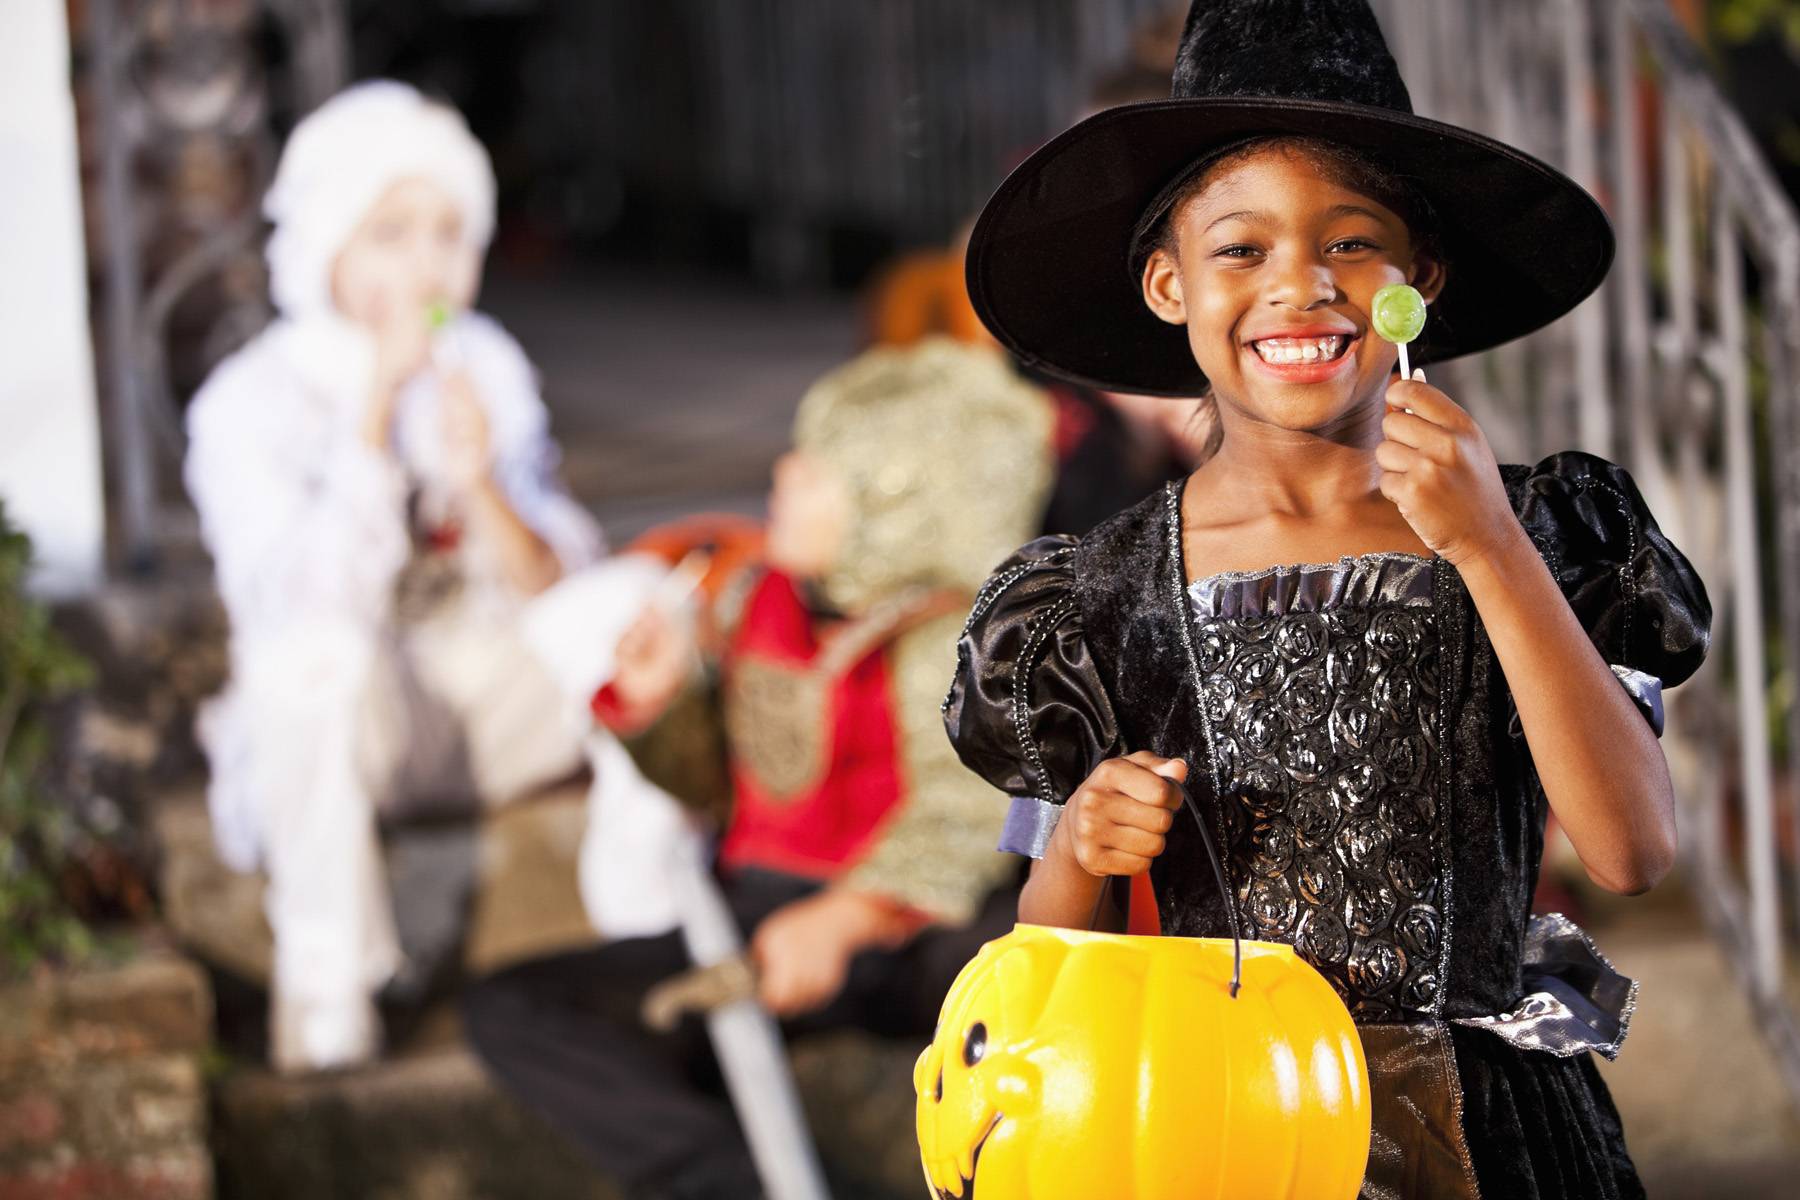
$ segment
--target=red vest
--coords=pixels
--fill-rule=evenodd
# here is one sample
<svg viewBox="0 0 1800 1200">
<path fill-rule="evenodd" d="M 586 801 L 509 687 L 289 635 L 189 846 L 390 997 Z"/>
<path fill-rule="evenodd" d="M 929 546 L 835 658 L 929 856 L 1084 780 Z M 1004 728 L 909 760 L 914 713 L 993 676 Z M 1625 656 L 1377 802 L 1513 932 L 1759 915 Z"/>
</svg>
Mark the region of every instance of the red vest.
<svg viewBox="0 0 1800 1200">
<path fill-rule="evenodd" d="M 838 626 L 821 639 L 819 625 L 788 578 L 771 571 L 755 586 L 722 667 L 727 724 L 732 733 L 731 769 L 734 786 L 734 811 L 719 854 L 726 867 L 761 867 L 818 879 L 833 879 L 854 863 L 871 844 L 903 795 L 885 639 L 846 655 L 837 638 L 855 638 L 855 625 Z"/>
</svg>

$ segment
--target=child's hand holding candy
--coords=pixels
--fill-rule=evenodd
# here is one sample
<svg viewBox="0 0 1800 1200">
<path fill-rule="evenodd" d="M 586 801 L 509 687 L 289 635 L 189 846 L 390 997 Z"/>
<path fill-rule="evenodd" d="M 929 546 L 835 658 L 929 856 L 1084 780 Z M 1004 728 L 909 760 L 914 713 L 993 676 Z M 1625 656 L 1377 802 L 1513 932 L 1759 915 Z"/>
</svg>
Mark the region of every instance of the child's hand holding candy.
<svg viewBox="0 0 1800 1200">
<path fill-rule="evenodd" d="M 1371 306 L 1371 323 L 1378 335 L 1399 347 L 1400 378 L 1386 393 L 1388 410 L 1382 424 L 1384 438 L 1375 451 L 1383 473 L 1379 488 L 1432 551 L 1457 566 L 1511 544 L 1523 533 L 1504 490 L 1493 453 L 1477 423 L 1444 393 L 1426 384 L 1423 371 L 1411 371 L 1406 346 L 1421 334 L 1427 318 L 1426 300 L 1414 287 L 1395 283 L 1376 291 Z"/>
<path fill-rule="evenodd" d="M 1524 535 L 1507 497 L 1493 452 L 1478 424 L 1443 392 L 1426 384 L 1420 371 L 1413 379 L 1394 382 L 1387 391 L 1388 411 L 1382 422 L 1383 441 L 1376 447 L 1376 459 L 1383 471 L 1379 489 L 1397 508 L 1423 542 L 1435 553 L 1458 566 L 1505 548 Z"/>
<path fill-rule="evenodd" d="M 370 287 L 356 318 L 374 334 L 376 350 L 376 383 L 388 392 L 397 391 L 429 363 L 434 330 L 427 311 L 392 286 L 378 285 Z"/>
</svg>

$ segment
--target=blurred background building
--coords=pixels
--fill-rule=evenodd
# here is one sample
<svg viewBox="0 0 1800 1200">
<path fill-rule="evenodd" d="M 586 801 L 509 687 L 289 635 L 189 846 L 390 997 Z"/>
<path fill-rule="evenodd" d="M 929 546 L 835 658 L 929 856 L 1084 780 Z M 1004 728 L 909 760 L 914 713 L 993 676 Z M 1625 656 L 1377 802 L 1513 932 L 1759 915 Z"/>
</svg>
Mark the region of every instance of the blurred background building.
<svg viewBox="0 0 1800 1200">
<path fill-rule="evenodd" d="M 608 1194 L 481 1079 L 443 1011 L 422 1014 L 390 1064 L 351 1076 L 281 1081 L 260 1071 L 253 1023 L 268 956 L 255 881 L 227 873 L 210 854 L 190 717 L 223 673 L 222 624 L 178 474 L 183 407 L 210 368 L 269 320 L 258 205 L 286 130 L 348 81 L 382 75 L 408 80 L 460 107 L 495 159 L 502 215 L 484 298 L 542 369 L 570 484 L 618 542 L 665 518 L 705 509 L 756 512 L 803 386 L 877 335 L 883 308 L 868 299 L 899 255 L 943 251 L 1010 165 L 1096 103 L 1096 93 L 1166 69 L 1175 36 L 1166 0 L 67 0 L 0 0 L 0 247 L 0 500 L 39 546 L 31 590 L 58 599 L 57 627 L 91 662 L 86 685 L 29 632 L 0 625 L 8 704 L 0 907 L 8 956 L 0 1008 L 0 1196 L 462 1197 Z M 1574 445 L 1623 461 L 1709 584 L 1719 620 L 1704 672 L 1672 697 L 1669 751 L 1683 802 L 1683 871 L 1651 897 L 1617 904 L 1574 893 L 1617 965 L 1646 983 L 1630 1044 L 1608 1073 L 1653 1196 L 1789 1195 L 1800 1155 L 1800 337 L 1800 3 L 1788 0 L 1376 0 L 1418 110 L 1492 133 L 1560 165 L 1603 199 L 1620 237 L 1619 261 L 1604 292 L 1544 334 L 1432 376 L 1473 407 L 1507 460 Z M 573 898 L 579 796 L 551 796 L 485 831 L 471 968 L 593 938 Z M 907 1075 L 877 1051 L 844 1044 L 807 1049 L 800 1064 L 828 1156 L 862 1165 L 845 1195 L 914 1180 Z M 430 837 L 397 835 L 391 870 L 430 876 Z M 15 711 L 35 714 L 43 752 L 7 736 Z"/>
</svg>

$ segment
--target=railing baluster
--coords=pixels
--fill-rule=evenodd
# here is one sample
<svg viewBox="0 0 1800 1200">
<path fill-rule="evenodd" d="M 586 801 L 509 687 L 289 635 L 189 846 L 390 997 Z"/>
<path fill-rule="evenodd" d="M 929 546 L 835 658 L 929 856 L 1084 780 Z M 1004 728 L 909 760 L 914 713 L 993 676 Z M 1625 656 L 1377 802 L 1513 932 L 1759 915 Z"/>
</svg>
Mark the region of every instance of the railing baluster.
<svg viewBox="0 0 1800 1200">
<path fill-rule="evenodd" d="M 1613 126 L 1613 194 L 1611 207 L 1617 230 L 1618 252 L 1612 275 L 1613 293 L 1617 300 L 1618 342 L 1621 355 L 1623 408 L 1628 417 L 1627 437 L 1630 464 L 1644 475 L 1640 482 L 1655 505 L 1673 501 L 1664 483 L 1654 441 L 1655 415 L 1650 392 L 1649 368 L 1652 354 L 1648 297 L 1648 231 L 1644 201 L 1645 182 L 1639 102 L 1638 41 L 1626 0 L 1610 0 L 1608 8 L 1608 36 L 1611 118 Z"/>
<path fill-rule="evenodd" d="M 141 235 L 132 179 L 133 144 L 121 82 L 128 79 L 129 24 L 117 0 L 96 0 L 91 17 L 97 106 L 102 138 L 101 184 L 106 243 L 105 323 L 106 377 L 111 381 L 105 403 L 112 435 L 108 448 L 112 457 L 110 508 L 118 520 L 120 548 L 129 567 L 142 568 L 153 562 L 157 549 L 157 455 L 148 430 L 143 392 L 133 349 L 138 322 L 142 279 L 138 239 Z"/>
<path fill-rule="evenodd" d="M 1700 377 L 1695 361 L 1698 352 L 1698 318 L 1692 197 L 1690 189 L 1687 122 L 1675 113 L 1664 113 L 1662 155 L 1662 232 L 1666 281 L 1664 292 L 1667 317 L 1657 332 L 1659 417 L 1655 431 L 1657 462 L 1667 461 L 1670 446 L 1676 447 L 1676 502 L 1656 509 L 1669 535 L 1682 547 L 1714 543 L 1710 536 L 1702 543 L 1702 524 L 1692 507 L 1701 501 L 1705 478 L 1700 454 L 1707 410 L 1690 402 L 1692 397 L 1705 396 L 1709 407 L 1712 393 Z"/>
<path fill-rule="evenodd" d="M 1753 978 L 1762 999 L 1773 999 L 1781 986 L 1780 905 L 1771 790 L 1763 618 L 1754 484 L 1756 465 L 1752 445 L 1752 423 L 1744 330 L 1744 292 L 1736 222 L 1727 197 L 1720 196 L 1714 220 L 1713 238 L 1720 381 L 1724 403 L 1727 496 L 1730 548 L 1734 564 L 1733 606 L 1740 779 L 1746 871 L 1749 891 Z"/>
<path fill-rule="evenodd" d="M 1789 258 L 1764 285 L 1762 292 L 1764 320 L 1762 329 L 1771 443 L 1776 449 L 1768 456 L 1775 498 L 1774 522 L 1774 566 L 1781 633 L 1777 675 L 1786 679 L 1786 743 L 1784 790 L 1793 829 L 1800 830 L 1800 453 L 1800 379 L 1795 375 L 1800 366 L 1800 259 Z M 1800 930 L 1800 879 L 1789 878 L 1795 906 L 1795 928 Z M 1790 872 L 1800 871 L 1800 866 L 1790 866 Z"/>
<path fill-rule="evenodd" d="M 1593 36 L 1588 0 L 1561 0 L 1559 6 L 1562 17 L 1565 165 L 1572 178 L 1592 191 L 1600 187 L 1597 149 L 1591 104 L 1594 97 Z M 1587 450 L 1604 455 L 1615 453 L 1612 400 L 1607 378 L 1605 333 L 1607 312 L 1604 289 L 1589 297 L 1572 316 L 1578 439 Z"/>
</svg>

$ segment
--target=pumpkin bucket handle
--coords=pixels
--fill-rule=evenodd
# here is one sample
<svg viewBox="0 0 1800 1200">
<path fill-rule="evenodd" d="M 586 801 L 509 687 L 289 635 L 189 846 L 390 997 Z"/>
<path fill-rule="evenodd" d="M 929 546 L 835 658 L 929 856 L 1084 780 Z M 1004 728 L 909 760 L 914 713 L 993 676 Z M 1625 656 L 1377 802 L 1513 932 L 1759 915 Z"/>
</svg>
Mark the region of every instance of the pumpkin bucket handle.
<svg viewBox="0 0 1800 1200">
<path fill-rule="evenodd" d="M 1192 815 L 1207 853 L 1230 925 L 1234 954 L 1233 974 L 1228 992 L 1234 1000 L 1238 995 L 1241 982 L 1242 957 L 1241 942 L 1236 915 L 1219 852 L 1190 792 L 1184 783 L 1177 781 L 1185 808 Z"/>
<path fill-rule="evenodd" d="M 1184 806 L 1194 819 L 1207 854 L 1230 924 L 1234 953 L 1233 973 L 1229 988 L 1229 996 L 1235 1000 L 1240 990 L 1242 961 L 1241 940 L 1233 904 L 1218 850 L 1190 792 L 1183 783 L 1176 781 L 1176 785 L 1180 790 Z M 1089 930 L 1096 928 L 1110 888 L 1102 887 L 1089 922 Z"/>
</svg>

